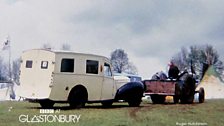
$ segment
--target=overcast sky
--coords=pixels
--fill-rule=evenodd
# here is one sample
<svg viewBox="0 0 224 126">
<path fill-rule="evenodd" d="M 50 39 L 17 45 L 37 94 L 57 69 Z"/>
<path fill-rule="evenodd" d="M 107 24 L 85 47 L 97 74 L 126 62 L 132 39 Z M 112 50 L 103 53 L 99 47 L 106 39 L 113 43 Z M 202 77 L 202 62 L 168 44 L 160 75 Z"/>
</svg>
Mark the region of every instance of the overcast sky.
<svg viewBox="0 0 224 126">
<path fill-rule="evenodd" d="M 23 51 L 28 49 L 39 48 L 45 43 L 51 44 L 55 49 L 59 49 L 64 42 L 72 46 L 71 48 L 76 52 L 92 53 L 102 55 L 109 57 L 111 52 L 117 48 L 123 48 L 128 54 L 130 61 L 134 63 L 139 71 L 139 75 L 145 78 L 151 78 L 152 74 L 161 70 L 166 70 L 167 64 L 173 55 L 179 51 L 182 46 L 188 47 L 191 45 L 212 44 L 217 50 L 223 60 L 224 34 L 224 0 L 0 0 L 0 40 L 3 42 L 7 35 L 10 35 L 13 57 L 19 57 Z M 7 54 L 1 51 L 2 56 Z"/>
</svg>

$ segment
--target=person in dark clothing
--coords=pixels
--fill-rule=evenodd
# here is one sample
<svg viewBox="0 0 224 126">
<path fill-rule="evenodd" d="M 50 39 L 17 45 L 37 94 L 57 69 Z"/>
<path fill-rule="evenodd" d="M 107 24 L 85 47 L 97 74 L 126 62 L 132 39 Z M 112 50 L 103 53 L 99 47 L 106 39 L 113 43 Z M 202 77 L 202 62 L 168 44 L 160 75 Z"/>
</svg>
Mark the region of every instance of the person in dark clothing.
<svg viewBox="0 0 224 126">
<path fill-rule="evenodd" d="M 158 72 L 152 76 L 152 79 L 155 80 L 166 80 L 168 78 L 166 74 L 162 71 L 161 71 L 159 72 Z"/>
<path fill-rule="evenodd" d="M 177 79 L 179 74 L 179 70 L 177 66 L 172 62 L 170 62 L 169 67 L 168 75 L 170 79 Z"/>
</svg>

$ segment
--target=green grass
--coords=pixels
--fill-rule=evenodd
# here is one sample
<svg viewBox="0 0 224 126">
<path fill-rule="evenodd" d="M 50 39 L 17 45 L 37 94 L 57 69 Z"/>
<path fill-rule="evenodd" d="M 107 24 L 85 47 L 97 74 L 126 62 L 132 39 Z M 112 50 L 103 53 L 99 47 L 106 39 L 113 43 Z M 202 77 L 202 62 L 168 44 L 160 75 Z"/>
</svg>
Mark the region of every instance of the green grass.
<svg viewBox="0 0 224 126">
<path fill-rule="evenodd" d="M 56 104 L 55 110 L 60 109 L 60 113 L 55 113 L 56 115 L 60 114 L 71 115 L 82 115 L 78 123 L 21 123 L 18 118 L 21 114 L 25 114 L 31 116 L 40 115 L 40 109 L 39 104 L 35 103 L 21 102 L 9 102 L 11 101 L 4 102 L 0 102 L 0 126 L 36 126 L 40 125 L 53 126 L 61 125 L 82 126 L 176 126 L 177 123 L 181 124 L 188 123 L 206 123 L 210 126 L 219 126 L 224 124 L 224 100 L 207 100 L 204 104 L 199 104 L 195 103 L 190 105 L 176 104 L 170 104 L 160 105 L 152 104 L 146 101 L 142 102 L 141 107 L 130 107 L 125 103 L 116 103 L 110 108 L 102 108 L 100 104 L 87 104 L 86 108 L 71 110 L 64 104 Z"/>
</svg>

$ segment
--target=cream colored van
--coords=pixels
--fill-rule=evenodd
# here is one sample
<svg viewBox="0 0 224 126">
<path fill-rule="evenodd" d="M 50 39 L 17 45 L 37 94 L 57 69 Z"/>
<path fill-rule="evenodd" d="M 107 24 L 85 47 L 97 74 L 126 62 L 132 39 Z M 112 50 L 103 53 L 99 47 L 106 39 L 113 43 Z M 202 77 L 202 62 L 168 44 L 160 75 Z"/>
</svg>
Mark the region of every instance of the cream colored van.
<svg viewBox="0 0 224 126">
<path fill-rule="evenodd" d="M 105 57 L 96 55 L 61 51 L 55 51 L 39 49 L 34 49 L 23 52 L 21 59 L 20 76 L 20 96 L 29 100 L 33 100 L 38 101 L 43 108 L 48 108 L 53 107 L 54 103 L 58 102 L 62 102 L 69 103 L 71 107 L 75 108 L 84 106 L 86 102 L 87 103 L 96 102 L 101 102 L 105 106 L 110 106 L 114 102 L 121 100 L 127 101 L 130 106 L 138 106 L 141 102 L 141 98 L 143 94 L 144 88 L 143 84 L 140 82 L 129 82 L 129 78 L 120 78 L 115 79 L 111 70 L 111 65 L 109 59 Z"/>
</svg>

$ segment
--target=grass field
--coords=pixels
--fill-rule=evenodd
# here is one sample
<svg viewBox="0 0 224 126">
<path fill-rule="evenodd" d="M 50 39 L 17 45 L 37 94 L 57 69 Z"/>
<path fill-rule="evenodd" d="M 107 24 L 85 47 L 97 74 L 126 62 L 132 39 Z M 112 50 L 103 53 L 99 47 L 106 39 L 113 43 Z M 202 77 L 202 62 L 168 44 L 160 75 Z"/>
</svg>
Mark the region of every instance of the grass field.
<svg viewBox="0 0 224 126">
<path fill-rule="evenodd" d="M 66 104 L 56 104 L 55 111 L 58 111 L 53 115 L 81 115 L 79 122 L 73 123 L 58 123 L 52 122 L 44 123 L 46 122 L 32 123 L 21 123 L 19 120 L 20 115 L 28 115 L 29 117 L 33 117 L 36 115 L 41 115 L 40 110 L 39 104 L 35 103 L 23 102 L 14 102 L 10 101 L 4 102 L 0 102 L 0 126 L 36 126 L 40 125 L 53 126 L 61 125 L 82 126 L 201 126 L 202 124 L 210 126 L 219 126 L 224 125 L 224 100 L 207 100 L 204 104 L 199 104 L 195 103 L 190 105 L 176 104 L 169 104 L 159 105 L 144 101 L 140 107 L 130 107 L 125 103 L 116 103 L 110 108 L 102 108 L 100 104 L 87 104 L 86 108 L 79 109 L 73 110 L 69 109 Z"/>
</svg>

